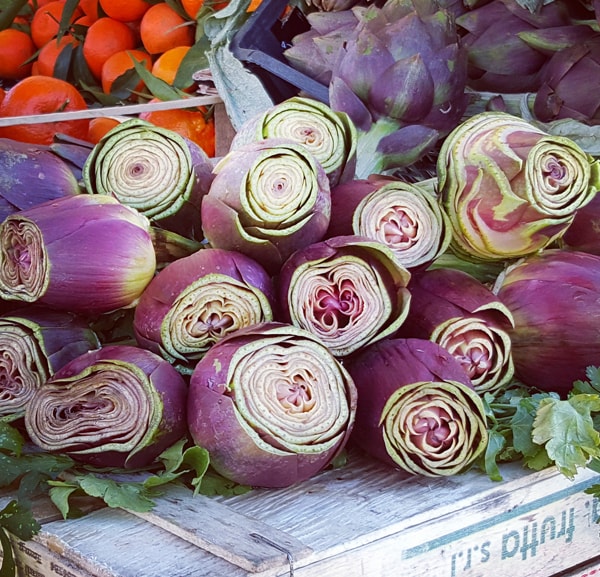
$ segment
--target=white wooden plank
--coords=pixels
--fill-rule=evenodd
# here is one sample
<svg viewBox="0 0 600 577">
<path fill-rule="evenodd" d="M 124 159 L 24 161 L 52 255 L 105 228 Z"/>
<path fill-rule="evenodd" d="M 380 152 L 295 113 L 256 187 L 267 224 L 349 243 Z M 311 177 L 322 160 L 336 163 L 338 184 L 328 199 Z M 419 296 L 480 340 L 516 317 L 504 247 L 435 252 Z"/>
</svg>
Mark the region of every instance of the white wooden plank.
<svg viewBox="0 0 600 577">
<path fill-rule="evenodd" d="M 310 548 L 294 537 L 276 529 L 265 523 L 238 513 L 211 498 L 201 495 L 193 496 L 190 490 L 183 487 L 172 486 L 166 488 L 165 493 L 156 502 L 155 508 L 149 513 L 133 513 L 140 517 L 201 548 L 227 560 L 251 572 L 262 571 L 285 565 L 288 561 L 287 551 L 295 561 L 305 557 L 311 552 Z"/>
<path fill-rule="evenodd" d="M 97 577 L 246 577 L 247 572 L 234 565 L 195 546 L 139 518 L 121 510 L 106 508 L 91 513 L 81 518 L 47 523 L 34 539 L 52 553 Z"/>
</svg>

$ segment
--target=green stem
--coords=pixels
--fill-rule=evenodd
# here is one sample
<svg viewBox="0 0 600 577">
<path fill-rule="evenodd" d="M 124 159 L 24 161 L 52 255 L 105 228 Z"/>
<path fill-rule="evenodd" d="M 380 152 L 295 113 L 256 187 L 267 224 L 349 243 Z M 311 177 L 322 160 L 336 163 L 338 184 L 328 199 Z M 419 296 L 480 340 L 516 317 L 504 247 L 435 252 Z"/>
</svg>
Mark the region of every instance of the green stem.
<svg viewBox="0 0 600 577">
<path fill-rule="evenodd" d="M 192 254 L 203 248 L 203 243 L 188 238 L 171 231 L 156 227 L 151 227 L 151 233 L 154 247 L 156 254 L 158 268 L 162 268 L 169 263 Z"/>
</svg>

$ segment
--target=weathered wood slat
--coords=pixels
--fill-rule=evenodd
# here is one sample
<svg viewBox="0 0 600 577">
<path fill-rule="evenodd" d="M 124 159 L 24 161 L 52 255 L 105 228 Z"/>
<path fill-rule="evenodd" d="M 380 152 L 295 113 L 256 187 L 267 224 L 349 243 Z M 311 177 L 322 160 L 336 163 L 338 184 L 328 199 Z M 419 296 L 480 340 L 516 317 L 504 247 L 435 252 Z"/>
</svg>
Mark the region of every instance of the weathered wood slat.
<svg viewBox="0 0 600 577">
<path fill-rule="evenodd" d="M 326 471 L 297 486 L 276 490 L 255 490 L 238 496 L 218 497 L 194 496 L 190 489 L 171 487 L 150 514 L 133 514 L 127 511 L 103 508 L 78 519 L 45 522 L 42 532 L 30 544 L 48 553 L 44 566 L 29 558 L 27 571 L 19 577 L 166 577 L 346 577 L 537 577 L 548 577 L 577 566 L 600 552 L 600 503 L 583 490 L 600 479 L 600 475 L 585 469 L 572 481 L 552 469 L 532 473 L 515 464 L 503 466 L 503 482 L 494 482 L 478 471 L 443 479 L 409 478 L 360 455 L 351 454 L 348 466 Z M 564 573 L 564 577 L 583 577 L 583 573 Z"/>
<path fill-rule="evenodd" d="M 200 495 L 192 496 L 188 489 L 173 486 L 168 488 L 153 510 L 148 513 L 133 513 L 144 519 L 195 545 L 251 572 L 263 571 L 284 565 L 287 561 L 287 551 L 295 561 L 305 557 L 311 552 L 310 548 L 294 537 L 265 523 L 238 513 L 211 498 Z"/>
</svg>

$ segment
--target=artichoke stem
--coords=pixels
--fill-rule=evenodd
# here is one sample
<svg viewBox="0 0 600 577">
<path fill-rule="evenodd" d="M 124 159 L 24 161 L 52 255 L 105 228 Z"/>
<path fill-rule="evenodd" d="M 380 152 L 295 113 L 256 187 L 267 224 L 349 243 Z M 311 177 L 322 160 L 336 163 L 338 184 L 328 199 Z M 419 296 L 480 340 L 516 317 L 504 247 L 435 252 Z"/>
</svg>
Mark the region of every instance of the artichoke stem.
<svg viewBox="0 0 600 577">
<path fill-rule="evenodd" d="M 371 175 L 384 173 L 386 166 L 386 155 L 378 149 L 381 139 L 395 132 L 399 127 L 396 122 L 385 119 L 381 119 L 373 124 L 368 131 L 357 130 L 357 146 L 356 161 L 355 178 L 360 179 L 366 179 Z"/>
<path fill-rule="evenodd" d="M 188 238 L 171 231 L 157 227 L 151 227 L 151 233 L 153 245 L 156 253 L 157 264 L 157 268 L 162 268 L 169 263 L 183 257 L 188 256 L 200 250 L 203 246 L 201 242 L 194 240 Z"/>
</svg>

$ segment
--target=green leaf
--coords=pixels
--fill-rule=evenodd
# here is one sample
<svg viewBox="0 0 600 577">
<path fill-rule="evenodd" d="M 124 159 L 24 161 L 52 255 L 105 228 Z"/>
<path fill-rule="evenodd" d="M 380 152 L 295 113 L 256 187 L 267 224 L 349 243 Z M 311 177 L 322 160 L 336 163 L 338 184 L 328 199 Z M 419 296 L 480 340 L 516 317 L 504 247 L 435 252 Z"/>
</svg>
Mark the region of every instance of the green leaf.
<svg viewBox="0 0 600 577">
<path fill-rule="evenodd" d="M 511 426 L 513 434 L 513 443 L 515 450 L 524 455 L 534 455 L 539 451 L 539 447 L 533 443 L 532 435 L 535 413 L 528 408 L 525 403 L 520 403 L 517 408 L 515 413 L 511 420 Z"/>
<path fill-rule="evenodd" d="M 27 474 L 34 474 L 39 473 L 51 477 L 70 468 L 74 462 L 70 458 L 60 455 L 54 455 L 46 453 L 27 454 L 20 457 L 16 457 L 0 453 L 0 487 L 9 485 L 21 477 Z"/>
<path fill-rule="evenodd" d="M 107 477 L 103 477 L 92 474 L 81 474 L 69 479 L 69 485 L 74 486 L 82 490 L 85 494 L 102 499 L 108 507 L 128 509 L 139 512 L 146 512 L 151 510 L 154 504 L 149 495 L 149 493 L 142 483 L 136 482 L 118 482 Z M 65 483 L 59 482 L 49 481 L 50 486 L 65 487 Z"/>
<path fill-rule="evenodd" d="M 8 28 L 12 25 L 14 19 L 19 13 L 23 7 L 27 4 L 28 0 L 4 0 L 0 5 L 0 30 Z"/>
<path fill-rule="evenodd" d="M 0 567 L 0 577 L 15 577 L 16 573 L 16 567 L 13 554 L 12 545 L 6 530 L 0 527 L 0 546 L 2 553 L 2 563 Z"/>
<path fill-rule="evenodd" d="M 600 410 L 600 396 L 594 395 L 579 394 L 571 396 L 568 400 L 560 400 L 549 398 L 543 399 L 540 403 L 534 423 L 533 441 L 545 447 L 549 457 L 554 461 L 558 469 L 566 476 L 572 478 L 576 473 L 578 468 L 586 465 L 590 458 L 600 456 L 600 434 L 594 428 L 591 412 L 596 412 Z"/>
<path fill-rule="evenodd" d="M 17 456 L 20 455 L 25 441 L 19 430 L 4 421 L 0 421 L 0 451 L 5 451 Z"/>
<path fill-rule="evenodd" d="M 588 366 L 586 369 L 586 376 L 589 381 L 583 381 L 579 380 L 575 381 L 573 385 L 572 394 L 578 394 L 582 393 L 589 394 L 600 394 L 600 367 Z"/>
<path fill-rule="evenodd" d="M 209 469 L 203 476 L 201 484 L 197 492 L 206 496 L 231 496 L 243 494 L 248 492 L 253 488 L 249 486 L 238 484 L 223 477 L 212 469 Z"/>
<path fill-rule="evenodd" d="M 174 480 L 183 475 L 193 471 L 195 475 L 191 480 L 191 484 L 195 489 L 197 494 L 204 475 L 208 469 L 210 461 L 208 451 L 198 446 L 192 446 L 184 450 L 187 439 L 182 439 L 163 452 L 159 457 L 165 466 L 165 470 L 155 475 L 148 477 L 144 482 L 145 488 L 153 488 L 165 484 Z"/>
<path fill-rule="evenodd" d="M 11 500 L 0 512 L 0 526 L 8 531 L 20 539 L 25 540 L 31 539 L 40 529 L 40 525 L 34 518 L 31 509 L 16 500 Z"/>
<path fill-rule="evenodd" d="M 56 60 L 53 73 L 54 77 L 58 78 L 62 80 L 68 81 L 70 77 L 70 72 L 74 56 L 74 52 L 75 48 L 73 44 L 69 43 L 68 42 L 60 52 Z"/>
<path fill-rule="evenodd" d="M 49 492 L 49 496 L 52 501 L 60 512 L 64 519 L 68 518 L 70 509 L 69 498 L 72 494 L 78 490 L 78 486 L 67 482 L 57 481 L 52 481 Z"/>
<path fill-rule="evenodd" d="M 202 36 L 193 45 L 183 58 L 175 77 L 173 84 L 175 88 L 184 89 L 189 86 L 193 80 L 193 76 L 197 71 L 209 68 L 208 59 L 206 53 L 211 46 L 206 36 Z"/>
<path fill-rule="evenodd" d="M 497 464 L 497 459 L 504 447 L 506 443 L 504 436 L 496 430 L 492 430 L 488 431 L 488 442 L 484 456 L 484 463 L 483 467 L 488 476 L 495 481 L 500 481 L 503 479 Z"/>
<path fill-rule="evenodd" d="M 155 97 L 163 101 L 167 101 L 181 99 L 189 96 L 187 93 L 171 86 L 163 80 L 158 78 L 148 71 L 144 65 L 138 62 L 134 62 L 135 69 L 151 94 Z"/>
</svg>

